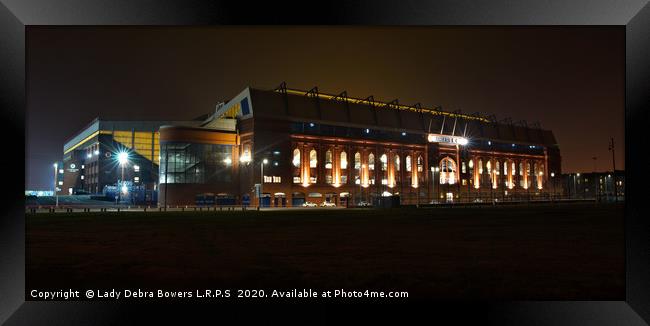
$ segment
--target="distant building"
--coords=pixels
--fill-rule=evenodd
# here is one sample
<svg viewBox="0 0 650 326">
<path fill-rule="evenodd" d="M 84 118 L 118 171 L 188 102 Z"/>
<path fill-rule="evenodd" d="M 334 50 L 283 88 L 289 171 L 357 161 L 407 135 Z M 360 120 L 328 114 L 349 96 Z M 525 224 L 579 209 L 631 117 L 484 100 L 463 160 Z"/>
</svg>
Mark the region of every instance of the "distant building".
<svg viewBox="0 0 650 326">
<path fill-rule="evenodd" d="M 155 191 L 158 183 L 159 159 L 159 127 L 166 124 L 181 125 L 191 125 L 196 124 L 200 121 L 112 121 L 102 120 L 98 118 L 68 140 L 63 147 L 63 161 L 59 166 L 60 177 L 58 193 L 66 195 L 73 194 L 101 194 L 106 186 L 115 186 L 122 175 L 121 167 L 117 161 L 117 157 L 120 152 L 128 152 L 128 163 L 124 167 L 124 180 L 148 190 Z"/>
<path fill-rule="evenodd" d="M 611 172 L 569 173 L 562 175 L 563 191 L 564 196 L 571 198 L 583 198 L 588 199 L 615 200 L 615 192 L 619 200 L 625 198 L 625 172 L 617 169 L 615 173 Z"/>
</svg>

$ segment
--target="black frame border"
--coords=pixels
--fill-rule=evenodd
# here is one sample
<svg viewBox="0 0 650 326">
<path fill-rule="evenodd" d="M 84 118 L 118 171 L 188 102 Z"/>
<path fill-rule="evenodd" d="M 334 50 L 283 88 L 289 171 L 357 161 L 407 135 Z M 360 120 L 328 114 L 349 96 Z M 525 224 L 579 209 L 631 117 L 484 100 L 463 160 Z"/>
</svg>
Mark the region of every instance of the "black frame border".
<svg viewBox="0 0 650 326">
<path fill-rule="evenodd" d="M 262 4 L 199 0 L 122 1 L 77 0 L 45 1 L 3 0 L 0 5 L 0 103 L 5 124 L 0 130 L 3 139 L 12 140 L 13 152 L 24 151 L 26 145 L 17 135 L 25 132 L 26 84 L 25 47 L 26 27 L 38 25 L 217 25 L 235 24 L 262 25 L 274 24 L 412 25 L 613 25 L 624 26 L 626 35 L 625 118 L 625 145 L 627 194 L 625 212 L 626 264 L 626 301 L 459 302 L 427 304 L 427 320 L 447 319 L 457 322 L 475 322 L 504 325 L 583 325 L 647 325 L 650 321 L 650 222 L 641 187 L 649 183 L 642 150 L 647 143 L 643 124 L 650 121 L 650 7 L 647 0 L 632 0 L 622 3 L 601 0 L 549 1 L 520 0 L 515 2 L 504 0 L 487 1 L 451 0 L 423 3 L 406 0 L 397 2 L 379 1 L 331 2 L 313 7 L 308 4 L 269 2 Z M 25 167 L 5 161 L 3 165 L 4 174 L 11 178 L 11 192 L 6 193 L 0 223 L 0 323 L 64 325 L 81 323 L 100 325 L 120 323 L 151 322 L 153 314 L 165 321 L 187 322 L 186 316 L 176 320 L 172 315 L 177 309 L 161 309 L 156 305 L 142 305 L 88 302 L 25 302 L 25 230 L 23 193 L 24 181 L 18 172 Z M 327 321 L 332 306 L 315 311 L 304 306 L 287 310 L 274 305 L 268 314 L 232 314 L 239 319 L 296 318 L 283 313 L 314 312 L 308 323 Z M 214 313 L 228 311 L 232 306 L 201 305 L 181 305 L 185 315 L 214 318 Z M 389 311 L 376 312 L 357 320 L 367 323 L 367 318 L 390 322 Z M 346 305 L 333 305 L 356 314 L 364 310 Z M 246 303 L 246 310 L 260 309 Z M 398 320 L 410 315 L 400 314 Z"/>
</svg>

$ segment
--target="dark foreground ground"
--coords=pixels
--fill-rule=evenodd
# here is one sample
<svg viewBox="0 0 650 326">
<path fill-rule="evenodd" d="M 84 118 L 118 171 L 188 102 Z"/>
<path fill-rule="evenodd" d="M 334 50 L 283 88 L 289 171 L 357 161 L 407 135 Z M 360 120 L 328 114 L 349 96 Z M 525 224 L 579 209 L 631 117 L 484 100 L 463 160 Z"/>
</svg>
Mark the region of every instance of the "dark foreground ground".
<svg viewBox="0 0 650 326">
<path fill-rule="evenodd" d="M 409 291 L 409 298 L 456 299 L 624 300 L 624 255 L 623 206 L 606 205 L 598 206 L 592 203 L 511 207 L 453 208 L 381 210 L 302 210 L 262 212 L 144 213 L 90 213 L 27 215 L 26 274 L 26 289 L 96 288 L 189 290 L 210 288 L 217 289 L 291 289 L 295 288 L 402 291 Z"/>
</svg>

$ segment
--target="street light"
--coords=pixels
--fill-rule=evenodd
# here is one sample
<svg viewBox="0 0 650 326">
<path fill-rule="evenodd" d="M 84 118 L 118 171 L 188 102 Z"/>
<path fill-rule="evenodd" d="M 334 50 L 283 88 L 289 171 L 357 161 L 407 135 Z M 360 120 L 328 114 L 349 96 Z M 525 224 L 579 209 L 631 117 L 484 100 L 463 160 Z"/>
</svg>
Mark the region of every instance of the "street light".
<svg viewBox="0 0 650 326">
<path fill-rule="evenodd" d="M 53 165 L 54 169 L 54 191 L 53 193 L 55 197 L 55 206 L 58 207 L 58 203 L 57 184 L 57 179 L 58 167 L 58 163 L 54 163 Z"/>
<path fill-rule="evenodd" d="M 435 173 L 438 172 L 439 172 L 439 167 L 434 167 L 432 166 L 430 170 L 431 170 L 433 178 L 432 178 L 434 194 L 434 199 L 437 203 L 438 197 L 436 189 L 436 182 Z"/>
<path fill-rule="evenodd" d="M 125 196 L 128 192 L 128 189 L 124 183 L 124 168 L 126 164 L 128 164 L 129 159 L 129 155 L 128 152 L 122 151 L 123 152 L 119 152 L 117 156 L 119 165 L 121 166 L 121 179 L 118 183 L 118 185 L 121 184 L 122 186 L 120 190 L 116 199 L 116 203 L 117 205 L 120 200 L 121 202 L 121 193 L 124 193 Z"/>
<path fill-rule="evenodd" d="M 264 175 L 263 168 L 268 162 L 268 161 L 265 157 L 260 164 L 261 170 L 261 176 L 260 189 L 258 201 L 259 201 L 258 206 L 258 208 L 262 206 L 262 202 L 263 186 L 263 181 Z"/>
<path fill-rule="evenodd" d="M 551 180 L 552 190 L 551 195 L 551 199 L 552 201 L 555 194 L 556 190 L 555 180 L 554 177 L 555 177 L 555 173 L 553 172 L 552 171 L 550 175 L 551 176 Z"/>
</svg>

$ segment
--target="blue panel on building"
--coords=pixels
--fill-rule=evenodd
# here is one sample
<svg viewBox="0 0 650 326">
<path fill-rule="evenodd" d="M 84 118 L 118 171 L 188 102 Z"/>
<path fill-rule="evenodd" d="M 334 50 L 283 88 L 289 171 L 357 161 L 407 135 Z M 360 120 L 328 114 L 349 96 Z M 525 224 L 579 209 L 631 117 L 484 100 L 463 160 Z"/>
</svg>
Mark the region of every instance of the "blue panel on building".
<svg viewBox="0 0 650 326">
<path fill-rule="evenodd" d="M 242 110 L 242 115 L 245 116 L 249 114 L 250 114 L 250 110 L 247 97 L 245 98 L 240 102 Z"/>
</svg>

